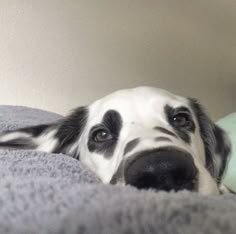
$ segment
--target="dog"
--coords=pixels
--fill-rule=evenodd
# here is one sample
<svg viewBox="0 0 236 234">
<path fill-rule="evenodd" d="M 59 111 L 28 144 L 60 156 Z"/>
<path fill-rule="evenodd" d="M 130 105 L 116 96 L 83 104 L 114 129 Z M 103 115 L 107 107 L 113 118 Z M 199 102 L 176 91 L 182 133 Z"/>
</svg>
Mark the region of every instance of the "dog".
<svg viewBox="0 0 236 234">
<path fill-rule="evenodd" d="M 202 194 L 218 194 L 222 189 L 222 177 L 227 166 L 231 145 L 226 133 L 210 119 L 201 105 L 195 99 L 182 97 L 161 89 L 150 87 L 138 87 L 136 88 L 117 91 L 96 101 L 89 105 L 77 108 L 69 115 L 58 122 L 23 128 L 12 131 L 7 131 L 0 134 L 0 147 L 11 147 L 23 149 L 31 149 L 53 153 L 62 153 L 73 157 L 79 160 L 100 178 L 103 183 L 130 185 L 140 189 L 149 189 L 171 191 L 188 190 Z"/>
</svg>

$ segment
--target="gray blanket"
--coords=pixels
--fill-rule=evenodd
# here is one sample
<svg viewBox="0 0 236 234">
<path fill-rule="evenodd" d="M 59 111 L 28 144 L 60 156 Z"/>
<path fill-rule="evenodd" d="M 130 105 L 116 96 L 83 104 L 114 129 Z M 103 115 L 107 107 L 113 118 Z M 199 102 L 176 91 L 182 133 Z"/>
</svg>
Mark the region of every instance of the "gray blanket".
<svg viewBox="0 0 236 234">
<path fill-rule="evenodd" d="M 236 199 L 235 195 L 213 196 L 202 196 L 189 192 L 169 193 L 149 191 L 139 191 L 131 187 L 114 186 L 101 184 L 97 178 L 77 160 L 62 154 L 48 154 L 40 152 L 21 150 L 12 150 L 0 149 L 0 233 L 28 234 L 33 233 L 58 233 L 81 234 L 88 233 L 95 234 L 99 233 L 110 234 L 116 233 L 133 234 L 155 233 L 174 234 L 195 234 L 202 233 L 213 234 L 224 233 L 228 234 L 235 233 L 236 207 Z M 55 114 L 39 110 L 22 107 L 0 106 L 0 131 L 24 126 L 55 121 L 61 117 Z"/>
</svg>

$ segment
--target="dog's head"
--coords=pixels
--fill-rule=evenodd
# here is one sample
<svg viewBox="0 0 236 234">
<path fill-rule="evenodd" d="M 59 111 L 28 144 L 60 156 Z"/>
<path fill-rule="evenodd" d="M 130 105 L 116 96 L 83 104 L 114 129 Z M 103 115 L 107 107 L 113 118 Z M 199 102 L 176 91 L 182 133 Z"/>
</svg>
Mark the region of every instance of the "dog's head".
<svg viewBox="0 0 236 234">
<path fill-rule="evenodd" d="M 148 87 L 140 87 L 138 88 L 118 91 L 99 100 L 86 107 L 79 108 L 66 118 L 57 124 L 48 126 L 44 125 L 18 130 L 18 133 L 10 133 L 0 136 L 0 145 L 25 146 L 49 152 L 61 152 L 80 159 L 82 163 L 91 169 L 104 183 L 121 184 L 129 184 L 139 188 L 152 188 L 157 190 L 176 191 L 185 189 L 205 194 L 218 193 L 222 177 L 225 170 L 230 149 L 230 143 L 225 132 L 211 121 L 203 109 L 196 100 L 177 96 L 164 90 Z"/>
<path fill-rule="evenodd" d="M 226 164 L 230 148 L 230 143 L 224 131 L 213 123 L 196 100 L 177 96 L 166 91 L 154 88 L 146 87 L 118 91 L 95 102 L 82 111 L 84 116 L 82 119 L 86 121 L 81 130 L 78 145 L 71 148 L 71 151 L 77 151 L 76 153 L 80 155 L 80 160 L 92 170 L 104 183 L 121 184 L 129 184 L 139 188 L 153 188 L 159 190 L 177 190 L 186 189 L 200 192 L 204 194 L 211 193 L 217 193 Z"/>
</svg>

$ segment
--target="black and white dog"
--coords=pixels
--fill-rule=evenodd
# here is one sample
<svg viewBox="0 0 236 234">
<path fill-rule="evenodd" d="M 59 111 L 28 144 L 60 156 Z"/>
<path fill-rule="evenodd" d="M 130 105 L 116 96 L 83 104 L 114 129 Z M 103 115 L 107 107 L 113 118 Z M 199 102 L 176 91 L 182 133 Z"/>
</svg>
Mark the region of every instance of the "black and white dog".
<svg viewBox="0 0 236 234">
<path fill-rule="evenodd" d="M 217 194 L 220 190 L 222 176 L 225 170 L 230 149 L 230 143 L 225 132 L 213 123 L 196 100 L 177 96 L 161 89 L 146 87 L 140 87 L 132 89 L 117 91 L 87 106 L 77 108 L 67 117 L 56 123 L 29 127 L 2 133 L 0 137 L 0 146 L 33 149 L 41 151 L 66 154 L 78 159 L 95 173 L 104 183 L 121 184 L 129 184 L 139 188 L 153 188 L 157 190 L 176 191 L 185 189 L 203 194 Z"/>
</svg>

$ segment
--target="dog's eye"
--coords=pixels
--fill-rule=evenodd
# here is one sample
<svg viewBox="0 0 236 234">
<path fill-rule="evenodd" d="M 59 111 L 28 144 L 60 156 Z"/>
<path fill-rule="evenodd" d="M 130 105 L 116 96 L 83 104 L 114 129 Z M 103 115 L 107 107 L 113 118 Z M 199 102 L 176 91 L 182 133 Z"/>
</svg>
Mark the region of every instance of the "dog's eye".
<svg viewBox="0 0 236 234">
<path fill-rule="evenodd" d="M 111 134 L 108 130 L 104 129 L 98 129 L 100 130 L 96 130 L 93 134 L 93 139 L 95 142 L 100 143 L 111 140 L 112 138 L 113 140 L 113 138 Z"/>
<path fill-rule="evenodd" d="M 186 127 L 190 126 L 192 122 L 191 119 L 190 115 L 188 113 L 180 112 L 182 113 L 178 113 L 173 116 L 173 122 L 176 127 Z"/>
</svg>

